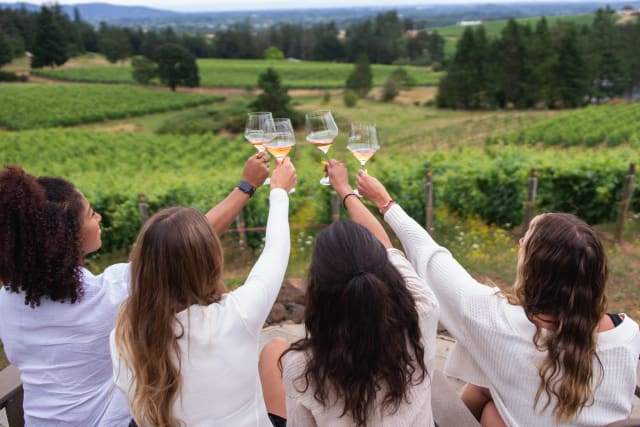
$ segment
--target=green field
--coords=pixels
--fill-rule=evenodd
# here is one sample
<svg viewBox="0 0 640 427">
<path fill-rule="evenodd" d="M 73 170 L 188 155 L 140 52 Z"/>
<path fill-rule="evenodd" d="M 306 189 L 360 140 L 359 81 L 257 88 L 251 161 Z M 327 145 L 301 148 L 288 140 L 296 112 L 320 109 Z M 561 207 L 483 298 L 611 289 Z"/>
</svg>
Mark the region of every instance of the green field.
<svg viewBox="0 0 640 427">
<path fill-rule="evenodd" d="M 445 54 L 450 58 L 456 51 L 457 41 L 462 35 L 465 30 L 470 27 L 456 25 L 451 26 L 430 28 L 429 31 L 437 31 L 441 36 L 445 38 Z M 585 14 L 587 15 L 564 16 L 554 16 L 546 17 L 549 27 L 553 27 L 558 22 L 571 22 L 580 25 L 591 25 L 595 16 L 594 14 Z M 497 20 L 495 21 L 486 21 L 481 24 L 485 30 L 488 37 L 497 37 L 506 25 L 509 20 Z M 519 24 L 529 24 L 532 30 L 541 18 L 536 18 L 517 19 Z"/>
<path fill-rule="evenodd" d="M 284 85 L 293 88 L 343 88 L 348 75 L 353 71 L 353 64 L 341 63 L 309 62 L 305 61 L 296 62 L 288 61 L 199 59 L 198 63 L 201 82 L 201 86 L 218 87 L 256 87 L 259 74 L 269 67 L 275 68 L 280 75 Z M 72 81 L 108 83 L 134 83 L 131 66 L 127 64 L 116 64 L 79 67 L 62 67 L 54 69 L 47 69 L 31 70 L 34 75 Z M 408 66 L 404 67 L 414 79 L 417 85 L 426 86 L 437 85 L 442 73 L 434 73 L 429 68 Z M 381 65 L 373 64 L 372 69 L 374 80 L 374 85 L 381 85 L 391 72 L 398 67 L 387 65 Z"/>
<path fill-rule="evenodd" d="M 0 125 L 13 130 L 17 130 L 72 125 L 164 111 L 180 109 L 220 101 L 220 97 L 193 94 L 175 93 L 146 89 L 139 87 L 111 85 L 63 84 L 58 85 L 46 84 L 0 84 L 0 99 L 4 99 L 0 106 Z"/>
</svg>

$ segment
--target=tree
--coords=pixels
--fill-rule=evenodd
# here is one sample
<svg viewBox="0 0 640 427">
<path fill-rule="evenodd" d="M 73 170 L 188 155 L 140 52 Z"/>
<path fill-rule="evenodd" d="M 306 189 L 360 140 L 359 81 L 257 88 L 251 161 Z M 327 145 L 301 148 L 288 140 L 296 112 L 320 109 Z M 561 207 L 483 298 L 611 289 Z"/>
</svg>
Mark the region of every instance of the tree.
<svg viewBox="0 0 640 427">
<path fill-rule="evenodd" d="M 133 72 L 132 70 L 133 77 L 139 84 L 147 85 L 157 74 L 156 64 L 148 58 L 144 57 L 136 57 L 132 59 L 132 64 Z"/>
<path fill-rule="evenodd" d="M 553 106 L 553 95 L 551 92 L 552 70 L 556 59 L 553 46 L 553 41 L 546 18 L 544 17 L 537 22 L 529 44 L 528 55 L 528 66 L 531 71 L 530 90 L 532 94 L 537 94 L 536 99 L 549 106 Z"/>
<path fill-rule="evenodd" d="M 128 34 L 124 29 L 114 28 L 101 28 L 98 44 L 101 53 L 103 53 L 109 62 L 114 63 L 125 59 L 131 56 L 132 48 Z"/>
<path fill-rule="evenodd" d="M 290 103 L 291 99 L 288 93 L 288 88 L 281 86 L 280 76 L 272 67 L 268 67 L 258 78 L 258 86 L 262 89 L 262 93 L 258 96 L 256 100 L 249 104 L 249 109 L 253 111 L 271 111 L 274 117 L 279 117 L 290 118 L 294 127 L 301 122 L 300 114 L 294 110 Z"/>
<path fill-rule="evenodd" d="M 373 80 L 371 68 L 369 61 L 366 55 L 363 54 L 359 56 L 352 72 L 347 79 L 346 84 L 346 88 L 352 90 L 357 93 L 360 98 L 364 98 L 371 89 L 373 84 Z"/>
<path fill-rule="evenodd" d="M 9 63 L 13 58 L 13 50 L 8 36 L 4 32 L 0 31 L 0 66 Z"/>
<path fill-rule="evenodd" d="M 69 59 L 66 50 L 65 36 L 52 11 L 47 6 L 42 6 L 37 19 L 37 27 L 35 40 L 35 44 L 33 48 L 32 67 L 37 68 L 47 66 L 62 65 Z"/>
<path fill-rule="evenodd" d="M 284 53 L 276 47 L 275 46 L 271 46 L 265 50 L 264 53 L 264 59 L 269 60 L 283 60 L 284 58 Z"/>
<path fill-rule="evenodd" d="M 154 58 L 157 63 L 157 73 L 162 83 L 168 85 L 174 92 L 177 85 L 181 84 L 190 87 L 195 87 L 199 86 L 199 73 L 197 64 L 194 56 L 183 47 L 177 44 L 171 43 L 166 43 L 157 48 L 154 54 Z"/>
<path fill-rule="evenodd" d="M 552 72 L 553 76 L 551 87 L 554 95 L 562 104 L 563 108 L 574 108 L 583 105 L 587 93 L 588 83 L 588 77 L 581 50 L 580 49 L 578 39 L 578 34 L 574 26 L 569 26 L 562 34 L 558 43 L 555 47 L 557 60 L 554 64 Z"/>
<path fill-rule="evenodd" d="M 528 54 L 525 42 L 527 35 L 524 28 L 519 25 L 515 19 L 511 18 L 502 31 L 501 38 L 497 41 L 496 50 L 497 57 L 495 63 L 499 64 L 495 69 L 495 89 L 499 107 L 504 108 L 509 102 L 519 108 L 532 106 L 534 103 L 533 98 L 528 90 L 528 86 L 531 80 L 531 74 L 526 59 Z"/>
</svg>

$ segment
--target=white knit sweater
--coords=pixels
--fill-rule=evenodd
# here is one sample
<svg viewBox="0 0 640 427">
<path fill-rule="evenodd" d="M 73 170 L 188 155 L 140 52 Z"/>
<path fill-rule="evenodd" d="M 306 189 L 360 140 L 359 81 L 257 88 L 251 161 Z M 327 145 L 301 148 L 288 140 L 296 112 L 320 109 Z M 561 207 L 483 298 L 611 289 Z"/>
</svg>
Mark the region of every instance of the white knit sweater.
<svg viewBox="0 0 640 427">
<path fill-rule="evenodd" d="M 306 381 L 302 378 L 307 363 L 306 355 L 300 352 L 291 352 L 285 356 L 283 366 L 283 379 L 286 395 L 287 427 L 310 427 L 315 426 L 338 427 L 349 427 L 355 425 L 354 421 L 348 414 L 342 415 L 344 403 L 336 400 L 335 393 L 331 393 L 329 397 L 333 404 L 324 406 L 314 398 L 315 389 L 311 386 L 304 390 Z M 414 298 L 419 317 L 425 354 L 424 359 L 428 373 L 433 373 L 436 344 L 436 335 L 439 309 L 435 297 L 431 291 L 419 277 L 402 253 L 396 249 L 388 249 L 388 258 L 404 278 L 407 288 Z M 427 377 L 422 383 L 411 386 L 408 392 L 408 402 L 402 402 L 397 411 L 382 410 L 382 401 L 384 397 L 384 387 L 378 394 L 374 406 L 375 412 L 368 417 L 367 427 L 428 427 L 433 425 L 431 402 L 431 380 Z"/>
<path fill-rule="evenodd" d="M 539 384 L 538 367 L 547 354 L 537 350 L 531 341 L 536 328 L 527 318 L 522 307 L 511 305 L 493 289 L 479 283 L 471 277 L 446 249 L 438 245 L 422 227 L 405 213 L 401 206 L 395 205 L 387 211 L 384 217 L 401 240 L 408 257 L 418 273 L 434 291 L 441 308 L 441 321 L 447 329 L 469 352 L 473 360 L 485 374 L 495 403 L 502 417 L 508 426 L 533 426 L 540 427 L 557 425 L 552 415 L 553 401 L 548 410 L 540 412 L 546 401 L 546 394 L 541 398 L 538 408 L 534 408 L 534 398 Z M 638 324 L 625 315 L 622 323 L 615 328 L 598 334 L 597 343 L 597 354 L 602 364 L 604 373 L 602 383 L 595 389 L 595 404 L 584 408 L 572 425 L 587 426 L 600 426 L 627 417 L 631 410 L 636 378 L 636 367 L 640 350 L 640 336 Z"/>
</svg>

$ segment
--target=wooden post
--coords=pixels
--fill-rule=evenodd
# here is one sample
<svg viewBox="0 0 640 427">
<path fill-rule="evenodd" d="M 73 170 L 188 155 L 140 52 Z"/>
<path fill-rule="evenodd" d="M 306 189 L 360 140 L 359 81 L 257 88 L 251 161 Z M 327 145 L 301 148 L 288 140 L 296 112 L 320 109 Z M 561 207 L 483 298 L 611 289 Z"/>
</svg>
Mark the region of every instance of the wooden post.
<svg viewBox="0 0 640 427">
<path fill-rule="evenodd" d="M 333 192 L 332 193 L 331 199 L 332 213 L 332 222 L 336 222 L 340 220 L 340 207 L 342 202 L 340 197 L 339 197 L 337 193 Z"/>
<path fill-rule="evenodd" d="M 149 216 L 148 211 L 148 205 L 146 202 L 146 197 L 144 193 L 139 193 L 138 196 L 138 204 L 139 210 L 143 224 L 145 223 Z"/>
<path fill-rule="evenodd" d="M 523 223 L 523 227 L 525 231 L 528 229 L 529 224 L 533 217 L 533 212 L 536 199 L 537 191 L 538 176 L 538 172 L 536 168 L 532 168 L 528 180 L 528 187 L 527 200 L 525 203 L 525 210 Z"/>
<path fill-rule="evenodd" d="M 619 244 L 622 239 L 622 234 L 627 213 L 630 205 L 632 192 L 633 192 L 633 186 L 635 178 L 635 163 L 630 163 L 628 173 L 624 181 L 623 195 L 619 205 L 619 211 L 616 225 L 615 240 Z"/>
<path fill-rule="evenodd" d="M 241 210 L 236 217 L 235 221 L 236 223 L 236 227 L 238 230 L 239 241 L 238 242 L 241 249 L 246 249 L 247 243 L 247 238 L 245 228 L 245 222 L 244 217 L 243 210 Z"/>
<path fill-rule="evenodd" d="M 425 172 L 425 184 L 424 188 L 425 196 L 425 228 L 428 233 L 432 235 L 433 233 L 433 193 L 432 170 L 428 168 Z"/>
</svg>

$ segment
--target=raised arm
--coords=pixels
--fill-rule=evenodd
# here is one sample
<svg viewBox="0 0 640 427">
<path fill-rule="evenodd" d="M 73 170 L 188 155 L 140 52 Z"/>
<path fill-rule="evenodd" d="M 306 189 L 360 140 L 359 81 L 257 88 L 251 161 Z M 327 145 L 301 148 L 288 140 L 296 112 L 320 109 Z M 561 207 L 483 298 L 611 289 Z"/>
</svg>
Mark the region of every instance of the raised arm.
<svg viewBox="0 0 640 427">
<path fill-rule="evenodd" d="M 252 188 L 246 192 L 236 186 L 225 199 L 209 210 L 206 215 L 207 219 L 219 236 L 225 232 L 251 197 L 253 192 L 263 184 L 269 173 L 269 156 L 265 151 L 251 156 L 244 165 L 241 181 L 248 184 Z"/>
<path fill-rule="evenodd" d="M 350 219 L 368 229 L 383 245 L 387 249 L 392 247 L 390 239 L 384 228 L 381 224 L 353 191 L 348 179 L 348 172 L 346 166 L 337 160 L 331 159 L 327 166 L 330 182 L 332 186 L 343 202 L 343 204 L 348 211 Z"/>
</svg>

